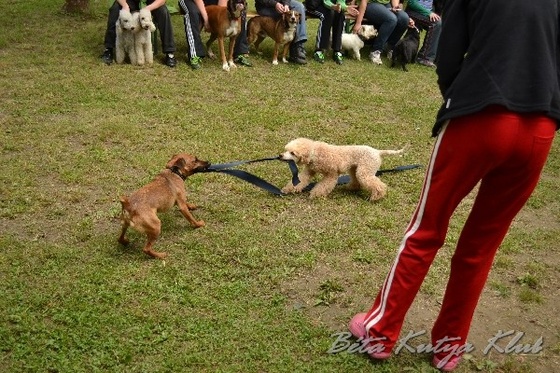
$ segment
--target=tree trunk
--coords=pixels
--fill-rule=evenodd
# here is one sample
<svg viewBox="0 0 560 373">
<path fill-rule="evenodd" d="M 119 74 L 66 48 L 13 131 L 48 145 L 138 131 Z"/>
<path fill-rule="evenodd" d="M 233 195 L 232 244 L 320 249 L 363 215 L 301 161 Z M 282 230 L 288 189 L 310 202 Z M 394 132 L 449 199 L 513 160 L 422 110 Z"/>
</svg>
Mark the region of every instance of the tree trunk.
<svg viewBox="0 0 560 373">
<path fill-rule="evenodd" d="M 63 7 L 63 10 L 69 13 L 83 13 L 87 11 L 89 7 L 89 0 L 65 0 L 65 3 Z"/>
</svg>

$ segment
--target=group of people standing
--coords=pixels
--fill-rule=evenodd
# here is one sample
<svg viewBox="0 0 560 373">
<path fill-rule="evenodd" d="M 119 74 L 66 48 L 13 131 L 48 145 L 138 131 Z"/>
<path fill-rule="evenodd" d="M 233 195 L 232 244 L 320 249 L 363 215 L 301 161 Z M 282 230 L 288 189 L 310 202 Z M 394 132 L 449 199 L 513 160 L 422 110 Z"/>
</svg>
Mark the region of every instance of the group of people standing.
<svg viewBox="0 0 560 373">
<path fill-rule="evenodd" d="M 371 23 L 377 28 L 379 33 L 371 46 L 370 60 L 376 64 L 382 64 L 381 53 L 389 53 L 408 27 L 416 26 L 427 31 L 423 45 L 418 55 L 418 63 L 435 68 L 435 57 L 441 26 L 441 9 L 443 0 L 405 0 L 404 4 L 399 0 L 373 0 L 357 2 L 353 0 L 347 4 L 346 0 L 306 0 L 302 2 L 295 0 L 255 0 L 256 11 L 259 15 L 277 18 L 283 13 L 293 9 L 301 13 L 301 21 L 296 30 L 296 36 L 290 47 L 289 61 L 298 64 L 307 64 L 305 45 L 307 40 L 306 11 L 319 19 L 319 27 L 315 43 L 314 60 L 323 64 L 330 46 L 332 50 L 332 58 L 338 65 L 343 63 L 341 41 L 347 15 L 356 20 L 351 31 L 356 33 L 364 22 Z M 187 63 L 194 69 L 200 68 L 202 59 L 206 53 L 201 37 L 201 31 L 207 27 L 208 18 L 205 7 L 209 5 L 226 5 L 226 0 L 179 0 L 178 4 L 181 9 L 187 45 Z M 164 62 L 169 68 L 177 65 L 175 54 L 176 50 L 169 10 L 165 7 L 166 0 L 146 0 L 146 7 L 151 10 L 154 22 L 160 31 L 162 48 L 165 55 Z M 106 47 L 101 59 L 107 64 L 113 63 L 116 35 L 115 25 L 121 8 L 136 12 L 140 7 L 140 0 L 115 0 L 109 11 L 107 26 L 104 43 Z M 241 17 L 241 31 L 236 41 L 234 52 L 235 63 L 248 67 L 252 66 L 248 58 L 249 49 L 246 30 L 246 10 Z"/>
</svg>

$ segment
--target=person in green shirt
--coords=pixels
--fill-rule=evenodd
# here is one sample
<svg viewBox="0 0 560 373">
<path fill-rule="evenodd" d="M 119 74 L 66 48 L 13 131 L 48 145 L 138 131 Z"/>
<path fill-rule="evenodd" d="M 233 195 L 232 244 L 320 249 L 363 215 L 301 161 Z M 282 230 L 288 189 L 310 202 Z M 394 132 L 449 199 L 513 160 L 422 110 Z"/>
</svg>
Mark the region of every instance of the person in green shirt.
<svg viewBox="0 0 560 373">
<path fill-rule="evenodd" d="M 348 6 L 344 0 L 334 0 L 334 2 L 330 0 L 305 0 L 306 11 L 319 19 L 319 26 L 316 38 L 316 48 L 313 56 L 314 60 L 320 63 L 324 63 L 325 59 L 325 54 L 331 42 L 333 53 L 333 60 L 339 65 L 343 63 L 343 57 L 341 52 L 342 36 L 344 28 L 346 11 L 351 15 L 357 16 L 358 11 L 355 5 Z M 332 39 L 331 36 L 331 29 L 332 31 Z"/>
</svg>

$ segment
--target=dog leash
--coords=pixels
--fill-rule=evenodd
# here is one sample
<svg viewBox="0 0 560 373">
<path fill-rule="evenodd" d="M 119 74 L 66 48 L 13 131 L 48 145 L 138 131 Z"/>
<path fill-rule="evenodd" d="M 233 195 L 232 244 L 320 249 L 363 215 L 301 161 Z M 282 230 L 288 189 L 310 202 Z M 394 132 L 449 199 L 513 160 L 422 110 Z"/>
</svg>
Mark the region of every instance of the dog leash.
<svg viewBox="0 0 560 373">
<path fill-rule="evenodd" d="M 283 196 L 287 193 L 283 193 L 280 188 L 277 187 L 263 179 L 244 170 L 232 169 L 241 165 L 275 160 L 279 160 L 288 164 L 292 177 L 292 184 L 297 185 L 300 181 L 298 175 L 299 172 L 297 166 L 294 161 L 282 161 L 278 155 L 274 157 L 269 157 L 252 160 L 240 161 L 218 164 L 213 164 L 206 169 L 205 170 L 197 171 L 197 173 L 207 173 L 214 172 L 227 174 L 238 178 L 256 186 L 275 195 Z M 389 169 L 377 170 L 376 176 L 387 173 L 399 172 L 423 167 L 419 164 L 412 164 L 410 165 L 399 166 Z M 350 175 L 343 175 L 338 178 L 337 185 L 346 184 L 350 182 Z M 312 182 L 303 191 L 310 191 L 317 182 Z"/>
</svg>

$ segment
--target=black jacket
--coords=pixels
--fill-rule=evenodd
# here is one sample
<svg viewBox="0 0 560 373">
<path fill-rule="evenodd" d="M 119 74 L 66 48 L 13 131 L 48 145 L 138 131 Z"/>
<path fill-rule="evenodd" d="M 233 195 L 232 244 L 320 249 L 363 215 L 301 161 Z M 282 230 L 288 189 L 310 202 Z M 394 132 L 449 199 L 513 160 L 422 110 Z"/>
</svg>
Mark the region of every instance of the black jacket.
<svg viewBox="0 0 560 373">
<path fill-rule="evenodd" d="M 502 105 L 515 112 L 542 112 L 555 119 L 560 121 L 560 90 L 559 86 L 560 38 L 559 32 L 560 0 L 447 0 L 445 4 L 442 17 L 442 30 L 438 48 L 437 65 L 438 83 L 444 102 L 437 116 L 436 123 L 432 131 L 435 137 L 445 121 L 452 118 L 477 112 L 492 104 Z"/>
</svg>

